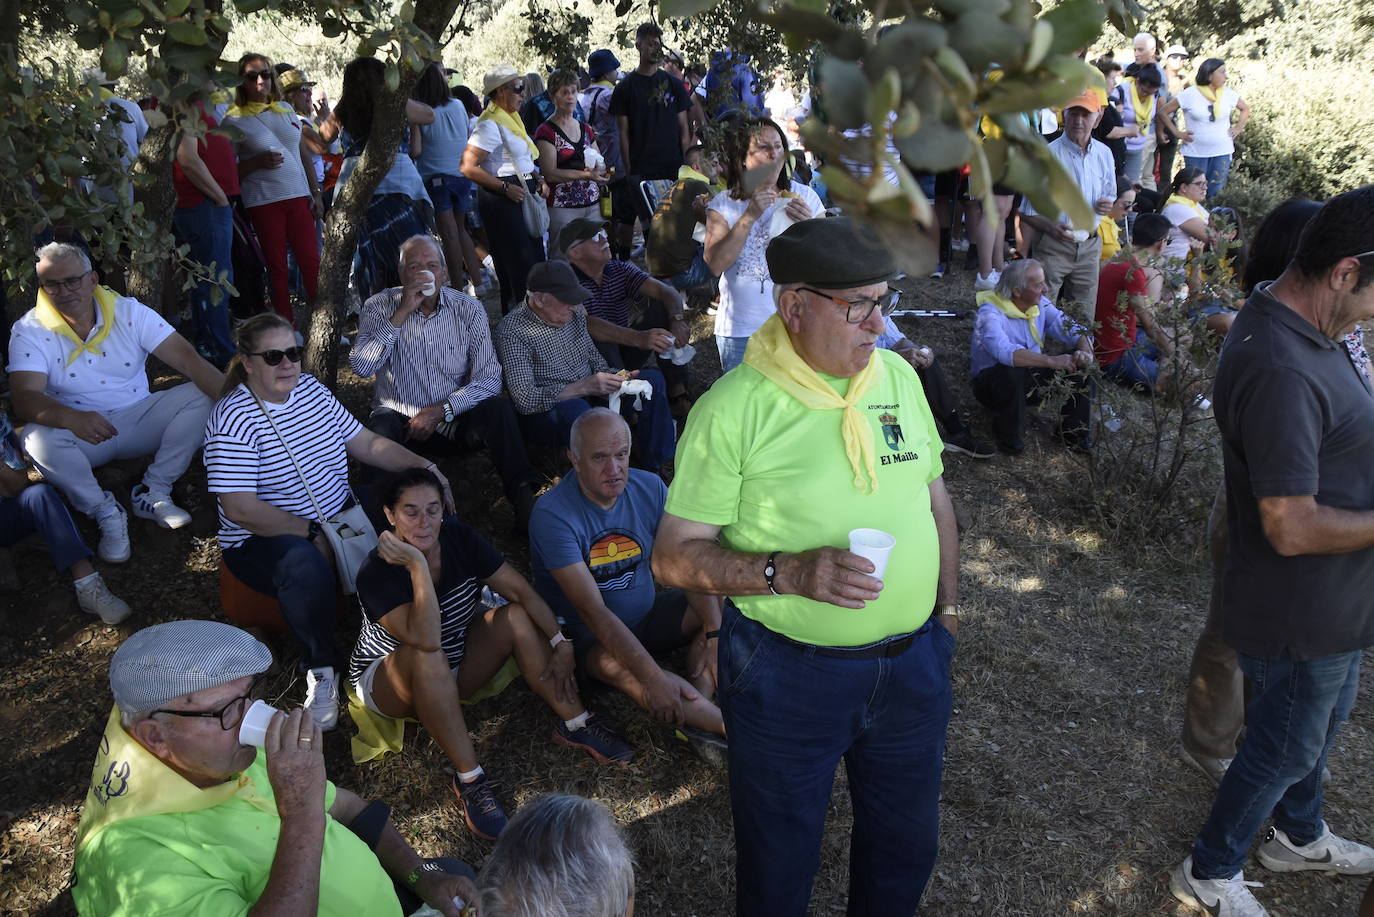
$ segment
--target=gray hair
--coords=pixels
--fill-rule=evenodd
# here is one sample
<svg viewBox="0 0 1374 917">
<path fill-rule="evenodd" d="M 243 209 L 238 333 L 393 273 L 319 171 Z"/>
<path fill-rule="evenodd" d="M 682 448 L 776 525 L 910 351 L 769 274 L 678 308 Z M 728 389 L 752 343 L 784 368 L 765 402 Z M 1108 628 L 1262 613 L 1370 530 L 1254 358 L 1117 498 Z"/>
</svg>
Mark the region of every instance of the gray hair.
<svg viewBox="0 0 1374 917">
<path fill-rule="evenodd" d="M 1009 300 L 1013 299 L 1016 292 L 1027 285 L 1026 280 L 1030 267 L 1044 267 L 1036 259 L 1026 258 L 1009 262 L 1004 266 L 995 289 L 997 295 Z"/>
<path fill-rule="evenodd" d="M 772 291 L 772 296 L 776 312 L 780 307 L 781 297 L 784 292 L 795 290 L 804 285 L 800 283 L 785 283 L 781 284 L 774 284 Z"/>
<path fill-rule="evenodd" d="M 92 268 L 92 264 L 86 251 L 80 247 L 69 243 L 55 241 L 45 244 L 36 251 L 36 261 L 41 262 L 46 261 L 50 262 L 71 259 L 77 259 L 88 273 Z"/>
<path fill-rule="evenodd" d="M 580 448 L 583 435 L 583 428 L 599 421 L 610 419 L 618 421 L 629 431 L 628 424 L 620 414 L 605 407 L 592 407 L 577 417 L 569 429 L 569 447 L 573 454 L 580 456 Z"/>
<path fill-rule="evenodd" d="M 519 811 L 505 828 L 477 880 L 479 892 L 477 904 L 482 917 L 624 917 L 634 892 L 634 860 L 608 810 L 600 803 L 573 795 L 552 794 L 543 796 Z"/>
<path fill-rule="evenodd" d="M 401 245 L 398 252 L 398 273 L 403 271 L 407 252 L 415 245 L 422 243 L 430 244 L 441 262 L 447 270 L 446 258 L 441 241 L 432 235 L 425 233 L 418 233 L 405 240 Z"/>
<path fill-rule="evenodd" d="M 1146 39 L 1150 46 L 1157 48 L 1158 46 L 1156 38 L 1151 33 L 1142 31 L 1134 36 L 1132 44 L 1142 39 Z"/>
</svg>

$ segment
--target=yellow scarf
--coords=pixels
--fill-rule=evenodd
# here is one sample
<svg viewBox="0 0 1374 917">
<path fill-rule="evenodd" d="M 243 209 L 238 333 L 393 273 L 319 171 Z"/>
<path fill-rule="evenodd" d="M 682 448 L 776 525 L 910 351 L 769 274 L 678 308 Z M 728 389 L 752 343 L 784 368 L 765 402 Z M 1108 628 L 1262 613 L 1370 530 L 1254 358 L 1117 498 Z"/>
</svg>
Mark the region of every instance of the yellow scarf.
<svg viewBox="0 0 1374 917">
<path fill-rule="evenodd" d="M 1139 129 L 1144 132 L 1149 124 L 1153 117 L 1157 96 L 1150 96 L 1147 103 L 1138 93 L 1135 78 L 1128 78 L 1122 82 L 1128 86 L 1131 96 L 1133 113 Z"/>
<path fill-rule="evenodd" d="M 116 325 L 114 313 L 117 294 L 106 286 L 96 286 L 94 294 L 100 317 L 100 326 L 90 341 L 80 339 L 68 322 L 51 302 L 46 292 L 40 289 L 37 296 L 36 317 L 40 325 L 49 331 L 67 338 L 76 345 L 65 365 L 70 366 L 84 351 L 96 356 L 103 356 L 103 351 L 99 347 Z"/>
<path fill-rule="evenodd" d="M 1024 312 L 1015 304 L 1011 301 L 998 295 L 995 291 L 990 290 L 979 292 L 976 297 L 976 302 L 980 305 L 987 303 L 992 304 L 1008 318 L 1027 321 L 1030 335 L 1039 347 L 1043 350 L 1043 339 L 1034 319 L 1040 315 L 1040 309 L 1038 304 Z"/>
<path fill-rule="evenodd" d="M 281 102 L 244 102 L 246 103 L 231 105 L 226 112 L 226 116 L 241 117 L 252 117 L 269 110 L 288 115 L 294 115 L 294 109 Z"/>
<path fill-rule="evenodd" d="M 685 164 L 680 167 L 677 178 L 679 181 L 686 180 L 698 180 L 710 186 L 711 180 L 705 175 Z"/>
<path fill-rule="evenodd" d="M 477 120 L 494 120 L 498 125 L 503 126 L 524 140 L 533 159 L 538 160 L 538 149 L 530 139 L 520 118 L 491 102 L 487 106 Z"/>
<path fill-rule="evenodd" d="M 104 87 L 100 87 L 98 91 L 98 95 L 101 101 L 107 101 L 116 97 L 112 91 Z"/>
<path fill-rule="evenodd" d="M 1165 207 L 1177 203 L 1188 207 L 1194 211 L 1204 222 L 1208 221 L 1210 216 L 1207 210 L 1198 203 L 1176 193 L 1172 193 L 1165 203 Z"/>
<path fill-rule="evenodd" d="M 1220 88 L 1215 90 L 1210 86 L 1198 85 L 1197 87 L 1202 96 L 1211 103 L 1215 103 L 1219 98 L 1221 94 Z"/>
<path fill-rule="evenodd" d="M 812 369 L 797 355 L 781 318 L 775 312 L 749 340 L 743 362 L 751 366 L 809 410 L 843 410 L 841 431 L 846 454 L 853 470 L 855 489 L 875 494 L 879 487 L 876 475 L 874 432 L 855 403 L 883 380 L 885 371 L 881 358 L 874 354 L 865 368 L 851 378 L 847 396 L 842 398 Z M 865 472 L 869 481 L 866 487 L 863 478 Z"/>
</svg>

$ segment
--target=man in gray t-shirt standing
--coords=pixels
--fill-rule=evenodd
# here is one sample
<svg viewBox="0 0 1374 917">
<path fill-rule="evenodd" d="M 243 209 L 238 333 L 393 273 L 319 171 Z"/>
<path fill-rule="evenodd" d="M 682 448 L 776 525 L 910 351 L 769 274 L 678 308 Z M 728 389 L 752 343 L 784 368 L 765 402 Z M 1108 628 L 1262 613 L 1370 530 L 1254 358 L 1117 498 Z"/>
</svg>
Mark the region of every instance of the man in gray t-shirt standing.
<svg viewBox="0 0 1374 917">
<path fill-rule="evenodd" d="M 1223 441 L 1230 548 L 1223 579 L 1223 631 L 1253 689 L 1246 739 L 1220 782 L 1210 815 L 1193 843 L 1192 853 L 1171 875 L 1171 890 L 1181 901 L 1209 914 L 1260 917 L 1266 913 L 1243 882 L 1241 867 L 1256 833 L 1272 816 L 1272 824 L 1256 854 L 1260 863 L 1273 872 L 1314 870 L 1352 875 L 1374 874 L 1374 849 L 1334 835 L 1322 817 L 1322 772 L 1339 728 L 1354 707 L 1363 648 L 1374 645 L 1374 445 L 1374 393 L 1339 341 L 1354 325 L 1374 318 L 1374 184 L 1331 199 L 1307 225 L 1292 263 L 1276 282 L 1259 285 L 1240 314 L 1222 350 L 1215 385 L 1215 414 Z"/>
</svg>

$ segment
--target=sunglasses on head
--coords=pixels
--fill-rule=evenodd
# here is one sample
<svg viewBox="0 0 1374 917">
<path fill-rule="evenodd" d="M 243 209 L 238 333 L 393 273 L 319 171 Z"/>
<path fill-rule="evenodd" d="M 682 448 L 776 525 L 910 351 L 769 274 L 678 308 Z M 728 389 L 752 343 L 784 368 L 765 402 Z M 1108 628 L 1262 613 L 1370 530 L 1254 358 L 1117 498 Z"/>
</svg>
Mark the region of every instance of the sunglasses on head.
<svg viewBox="0 0 1374 917">
<path fill-rule="evenodd" d="M 285 350 L 274 349 L 261 352 L 249 352 L 245 355 L 261 357 L 267 366 L 278 366 L 284 358 L 295 364 L 300 364 L 304 354 L 304 349 L 299 346 L 293 346 Z"/>
</svg>

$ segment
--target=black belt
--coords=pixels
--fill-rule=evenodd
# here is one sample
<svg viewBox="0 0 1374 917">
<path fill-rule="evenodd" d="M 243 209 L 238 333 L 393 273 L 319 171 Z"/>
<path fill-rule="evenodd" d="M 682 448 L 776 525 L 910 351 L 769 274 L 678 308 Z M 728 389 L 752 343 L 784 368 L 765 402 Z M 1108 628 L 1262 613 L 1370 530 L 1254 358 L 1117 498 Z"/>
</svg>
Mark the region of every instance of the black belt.
<svg viewBox="0 0 1374 917">
<path fill-rule="evenodd" d="M 780 634 L 773 632 L 779 639 L 804 651 L 812 652 L 816 655 L 835 658 L 857 659 L 894 658 L 904 654 L 913 644 L 916 638 L 929 630 L 932 622 L 929 621 L 920 628 L 907 634 L 888 637 L 870 644 L 851 647 L 820 646 L 797 641 Z"/>
</svg>

